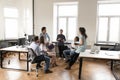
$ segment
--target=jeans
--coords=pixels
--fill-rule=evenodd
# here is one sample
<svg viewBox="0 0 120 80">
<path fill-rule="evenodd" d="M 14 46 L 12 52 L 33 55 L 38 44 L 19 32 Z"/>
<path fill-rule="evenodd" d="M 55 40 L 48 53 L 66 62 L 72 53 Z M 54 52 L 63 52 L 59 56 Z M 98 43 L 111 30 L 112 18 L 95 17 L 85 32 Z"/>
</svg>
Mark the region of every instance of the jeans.
<svg viewBox="0 0 120 80">
<path fill-rule="evenodd" d="M 43 61 L 45 61 L 45 68 L 44 69 L 45 71 L 49 69 L 50 62 L 50 58 L 49 57 L 44 55 L 39 55 L 41 56 L 37 56 L 34 60 L 35 64 L 36 62 L 37 64 L 36 68 L 39 68 L 40 63 Z"/>
<path fill-rule="evenodd" d="M 44 70 L 47 71 L 49 68 L 50 62 L 50 58 L 47 56 L 45 56 L 45 66 Z"/>
<path fill-rule="evenodd" d="M 64 50 L 63 53 L 65 57 L 66 60 L 68 60 L 70 56 L 74 54 L 74 51 L 68 50 Z"/>
<path fill-rule="evenodd" d="M 58 46 L 59 52 L 59 57 L 63 58 L 64 57 L 63 53 L 64 49 L 64 45 L 60 45 Z"/>
<path fill-rule="evenodd" d="M 69 61 L 68 65 L 69 63 L 69 67 L 71 67 L 76 61 L 79 56 L 79 53 L 74 52 L 74 54 L 70 57 Z"/>
</svg>

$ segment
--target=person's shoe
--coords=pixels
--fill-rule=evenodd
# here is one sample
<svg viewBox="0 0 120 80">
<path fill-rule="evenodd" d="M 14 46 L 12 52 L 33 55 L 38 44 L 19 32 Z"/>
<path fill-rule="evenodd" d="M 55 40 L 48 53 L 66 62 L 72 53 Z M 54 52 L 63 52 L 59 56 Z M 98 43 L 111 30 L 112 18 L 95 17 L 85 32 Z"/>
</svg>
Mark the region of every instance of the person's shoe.
<svg viewBox="0 0 120 80">
<path fill-rule="evenodd" d="M 67 59 L 64 58 L 63 60 L 65 61 Z"/>
<path fill-rule="evenodd" d="M 46 69 L 45 74 L 52 73 L 52 71 L 48 70 L 47 71 Z"/>
</svg>

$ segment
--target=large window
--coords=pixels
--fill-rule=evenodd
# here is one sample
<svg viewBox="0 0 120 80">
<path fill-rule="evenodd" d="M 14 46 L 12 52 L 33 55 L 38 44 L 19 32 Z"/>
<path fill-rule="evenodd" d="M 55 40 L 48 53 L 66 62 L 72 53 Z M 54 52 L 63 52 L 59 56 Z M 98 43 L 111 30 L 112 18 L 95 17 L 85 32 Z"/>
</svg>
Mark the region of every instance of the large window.
<svg viewBox="0 0 120 80">
<path fill-rule="evenodd" d="M 63 3 L 58 3 L 54 5 L 54 35 L 53 33 L 54 37 L 54 39 L 55 41 L 58 33 L 59 35 L 59 30 L 62 29 L 63 29 L 63 33 L 66 37 L 67 40 L 73 40 L 76 35 L 77 22 L 78 10 L 78 5 L 75 1 L 75 3 L 65 3 L 61 4 Z"/>
<path fill-rule="evenodd" d="M 13 39 L 18 38 L 18 17 L 19 13 L 18 15 L 18 9 L 16 8 L 4 8 L 4 12 L 5 22 L 5 39 Z"/>
<path fill-rule="evenodd" d="M 19 39 L 17 38 L 25 37 L 24 34 L 31 35 L 33 35 L 33 3 L 32 5 L 33 1 L 34 0 L 0 0 L 0 32 L 1 32 L 0 36 L 0 40 Z"/>
<path fill-rule="evenodd" d="M 100 42 L 120 42 L 120 3 L 98 3 L 98 30 L 97 41 Z"/>
</svg>

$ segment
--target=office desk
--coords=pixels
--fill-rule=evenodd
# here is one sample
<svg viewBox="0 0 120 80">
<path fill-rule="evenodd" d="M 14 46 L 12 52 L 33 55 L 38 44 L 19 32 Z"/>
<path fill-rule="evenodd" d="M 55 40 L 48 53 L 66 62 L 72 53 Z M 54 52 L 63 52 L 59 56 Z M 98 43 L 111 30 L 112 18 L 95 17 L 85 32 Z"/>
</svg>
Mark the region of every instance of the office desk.
<svg viewBox="0 0 120 80">
<path fill-rule="evenodd" d="M 93 45 L 97 46 L 101 46 L 101 50 L 107 50 L 114 47 L 115 45 L 115 43 L 96 43 Z"/>
<path fill-rule="evenodd" d="M 80 53 L 79 58 L 80 56 L 79 70 L 79 80 L 81 79 L 82 68 L 83 58 L 88 58 L 97 59 L 106 60 L 110 60 L 111 62 L 111 70 L 113 74 L 116 79 L 117 80 L 120 80 L 120 79 L 118 79 L 118 78 L 115 74 L 114 70 L 113 69 L 113 61 L 118 60 L 120 60 L 120 51 L 101 51 L 97 54 L 98 53 L 94 54 L 92 54 L 91 55 L 90 50 L 86 50 L 85 52 Z"/>
<path fill-rule="evenodd" d="M 115 46 L 115 43 L 96 43 L 93 45 L 100 46 Z"/>
<path fill-rule="evenodd" d="M 11 47 L 9 47 L 0 49 L 0 53 L 2 57 L 3 53 L 2 52 L 4 51 L 9 52 L 13 52 L 17 54 L 19 54 L 19 60 L 21 60 L 20 57 L 20 53 L 26 53 L 27 55 L 27 72 L 29 68 L 28 56 L 28 52 L 27 48 L 23 48 L 19 46 L 20 47 L 13 46 Z M 3 61 L 1 57 L 1 68 L 8 69 L 23 70 L 25 69 L 21 69 L 9 68 L 3 67 Z"/>
</svg>

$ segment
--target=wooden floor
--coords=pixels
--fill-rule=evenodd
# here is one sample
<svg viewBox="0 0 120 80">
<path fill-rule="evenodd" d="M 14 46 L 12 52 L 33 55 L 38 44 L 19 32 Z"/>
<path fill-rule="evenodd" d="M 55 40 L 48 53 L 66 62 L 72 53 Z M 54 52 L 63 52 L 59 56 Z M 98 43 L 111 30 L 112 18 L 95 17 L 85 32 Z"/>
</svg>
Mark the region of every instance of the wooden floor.
<svg viewBox="0 0 120 80">
<path fill-rule="evenodd" d="M 78 80 L 78 63 L 75 63 L 71 70 L 69 71 L 68 71 L 64 69 L 66 65 L 64 62 L 64 60 L 58 60 L 57 62 L 59 66 L 57 67 L 52 68 L 50 69 L 54 72 L 50 74 L 44 74 L 43 70 L 39 70 L 39 77 L 37 78 L 35 74 L 35 71 L 33 71 L 32 70 L 31 75 L 27 75 L 27 72 L 25 71 L 12 70 L 6 69 L 0 69 L 0 80 Z M 82 79 L 80 80 L 115 80 L 115 79 L 111 72 L 109 66 L 105 63 L 108 61 L 100 60 L 91 60 L 87 59 L 89 60 L 84 60 L 83 67 L 82 75 Z M 17 57 L 18 56 L 13 56 L 10 58 L 5 59 L 3 64 L 7 67 L 23 68 L 26 68 L 26 62 L 24 61 L 19 61 Z M 9 65 L 7 64 L 9 59 L 11 60 L 11 63 Z"/>
</svg>

